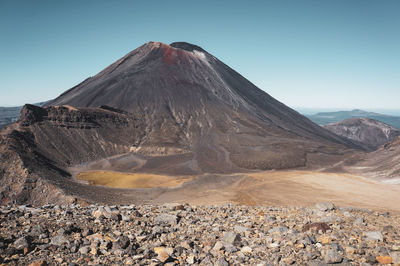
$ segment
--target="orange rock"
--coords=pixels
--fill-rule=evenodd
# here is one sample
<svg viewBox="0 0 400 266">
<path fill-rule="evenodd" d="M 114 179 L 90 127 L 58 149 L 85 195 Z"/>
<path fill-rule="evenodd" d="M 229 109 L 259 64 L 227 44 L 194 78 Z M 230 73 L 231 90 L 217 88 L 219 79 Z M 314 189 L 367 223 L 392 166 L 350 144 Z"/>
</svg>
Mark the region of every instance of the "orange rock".
<svg viewBox="0 0 400 266">
<path fill-rule="evenodd" d="M 327 244 L 331 242 L 332 240 L 330 237 L 326 236 L 321 236 L 317 238 L 318 242 L 322 243 L 323 244 Z"/>
<path fill-rule="evenodd" d="M 37 261 L 30 264 L 28 265 L 31 266 L 44 266 L 48 265 L 46 261 L 42 260 L 41 261 Z"/>
<path fill-rule="evenodd" d="M 23 254 L 26 255 L 29 253 L 29 250 L 26 246 L 23 251 Z"/>
<path fill-rule="evenodd" d="M 389 256 L 379 256 L 377 258 L 376 256 L 376 260 L 380 263 L 383 264 L 388 264 L 392 263 L 392 258 Z"/>
</svg>

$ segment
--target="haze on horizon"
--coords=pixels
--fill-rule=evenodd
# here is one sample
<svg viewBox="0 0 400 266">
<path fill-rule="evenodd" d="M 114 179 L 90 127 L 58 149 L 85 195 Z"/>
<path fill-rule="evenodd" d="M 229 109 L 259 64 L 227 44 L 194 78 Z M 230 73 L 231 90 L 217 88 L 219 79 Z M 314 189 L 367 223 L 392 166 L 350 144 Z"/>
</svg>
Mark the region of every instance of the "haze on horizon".
<svg viewBox="0 0 400 266">
<path fill-rule="evenodd" d="M 149 41 L 160 41 L 166 43 L 177 41 L 186 41 L 200 46 L 230 66 L 259 87 L 286 105 L 296 107 L 329 108 L 400 109 L 398 102 L 400 95 L 400 36 L 398 32 L 400 25 L 400 2 L 395 0 L 375 1 L 365 0 L 353 1 L 254 1 L 250 4 L 237 1 L 204 1 L 200 4 L 186 1 L 154 1 L 150 3 L 127 1 L 114 2 L 104 1 L 17 1 L 5 0 L 0 3 L 0 106 L 13 106 L 52 99 L 90 76 L 94 75 L 130 51 Z"/>
</svg>

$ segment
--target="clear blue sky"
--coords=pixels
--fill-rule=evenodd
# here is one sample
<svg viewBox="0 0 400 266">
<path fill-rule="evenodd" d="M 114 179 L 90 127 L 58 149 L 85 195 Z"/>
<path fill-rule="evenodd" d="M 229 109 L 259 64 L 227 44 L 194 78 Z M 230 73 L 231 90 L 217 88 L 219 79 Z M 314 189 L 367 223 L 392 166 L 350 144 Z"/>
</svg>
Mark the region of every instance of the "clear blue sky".
<svg viewBox="0 0 400 266">
<path fill-rule="evenodd" d="M 199 45 L 220 59 L 274 97 L 292 107 L 345 108 L 383 108 L 400 109 L 400 1 L 394 0 L 330 0 L 304 1 L 300 0 L 254 1 L 172 1 L 84 1 L 0 0 L 0 106 L 18 105 L 51 99 L 90 76 L 95 74 L 128 52 L 151 40 L 164 42 L 185 41 Z"/>
</svg>

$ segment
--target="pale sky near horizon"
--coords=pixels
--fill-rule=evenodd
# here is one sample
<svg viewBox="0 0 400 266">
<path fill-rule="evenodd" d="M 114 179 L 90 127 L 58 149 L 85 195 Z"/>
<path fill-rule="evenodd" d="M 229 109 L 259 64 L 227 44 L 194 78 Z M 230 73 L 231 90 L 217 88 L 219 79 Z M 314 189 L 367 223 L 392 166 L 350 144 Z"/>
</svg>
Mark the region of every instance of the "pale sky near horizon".
<svg viewBox="0 0 400 266">
<path fill-rule="evenodd" d="M 149 41 L 160 41 L 166 43 L 177 41 L 186 41 L 200 46 L 218 58 L 275 98 L 291 107 L 385 109 L 400 109 L 400 1 L 394 0 L 334 0 L 218 1 L 128 1 L 74 0 L 66 1 L 40 0 L 34 1 L 0 0 L 0 106 L 13 106 L 43 101 L 57 97 L 61 93 L 100 71 L 130 51 Z"/>
</svg>

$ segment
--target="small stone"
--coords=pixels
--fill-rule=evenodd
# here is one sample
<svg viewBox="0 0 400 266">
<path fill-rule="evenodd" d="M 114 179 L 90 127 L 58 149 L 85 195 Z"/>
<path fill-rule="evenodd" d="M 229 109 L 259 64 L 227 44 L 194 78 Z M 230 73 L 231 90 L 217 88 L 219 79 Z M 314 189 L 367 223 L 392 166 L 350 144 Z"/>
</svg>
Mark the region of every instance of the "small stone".
<svg viewBox="0 0 400 266">
<path fill-rule="evenodd" d="M 105 208 L 101 207 L 100 206 L 97 210 L 92 212 L 92 216 L 96 218 L 98 218 L 102 216 L 106 217 L 107 218 L 111 218 L 111 213 L 105 210 Z"/>
<path fill-rule="evenodd" d="M 325 263 L 330 263 L 332 264 L 337 263 L 341 263 L 343 261 L 343 257 L 340 254 L 340 253 L 332 249 L 330 249 L 325 252 L 324 259 Z"/>
<path fill-rule="evenodd" d="M 173 249 L 169 248 L 161 247 L 156 247 L 155 249 L 154 247 L 154 251 L 158 256 L 158 260 L 164 263 L 169 259 L 173 252 Z"/>
<path fill-rule="evenodd" d="M 241 226 L 237 225 L 234 227 L 234 231 L 238 233 L 243 233 L 247 231 L 248 229 L 248 228 Z"/>
<path fill-rule="evenodd" d="M 23 250 L 23 254 L 26 255 L 29 253 L 29 248 L 27 247 L 26 246 Z"/>
<path fill-rule="evenodd" d="M 328 236 L 321 236 L 317 238 L 317 241 L 321 243 L 322 244 L 327 244 L 331 242 L 333 240 Z"/>
<path fill-rule="evenodd" d="M 18 239 L 13 243 L 15 244 L 13 244 L 16 249 L 24 250 L 22 249 L 27 248 L 29 247 L 29 243 L 27 239 L 24 237 L 22 237 Z"/>
<path fill-rule="evenodd" d="M 82 231 L 82 236 L 85 237 L 86 237 L 93 234 L 93 231 L 90 229 L 86 229 Z"/>
<path fill-rule="evenodd" d="M 90 250 L 90 247 L 89 246 L 85 246 L 80 248 L 79 249 L 79 253 L 83 255 L 85 255 L 89 254 Z"/>
<path fill-rule="evenodd" d="M 318 231 L 317 232 L 321 230 L 324 234 L 327 230 L 329 230 L 331 229 L 329 225 L 323 222 L 317 222 L 315 223 L 311 223 L 307 224 L 304 226 L 302 231 L 305 232 L 312 230 Z"/>
<path fill-rule="evenodd" d="M 62 235 L 58 235 L 54 237 L 51 240 L 51 244 L 58 246 L 61 246 L 65 244 L 68 244 L 69 242 L 66 238 L 66 237 Z"/>
<path fill-rule="evenodd" d="M 389 256 L 378 256 L 377 258 L 376 256 L 376 261 L 377 261 L 382 264 L 388 264 L 392 263 L 392 258 Z"/>
<path fill-rule="evenodd" d="M 217 266 L 229 266 L 228 262 L 226 261 L 224 257 L 222 257 L 218 259 L 214 265 Z"/>
<path fill-rule="evenodd" d="M 351 213 L 348 212 L 348 211 L 344 211 L 346 212 L 343 212 L 343 215 L 348 218 L 352 217 Z"/>
<path fill-rule="evenodd" d="M 353 223 L 353 225 L 358 226 L 360 226 L 364 224 L 364 218 L 362 217 L 358 217 L 360 218 L 355 219 Z"/>
<path fill-rule="evenodd" d="M 241 252 L 245 254 L 248 254 L 252 252 L 252 248 L 248 246 L 244 246 L 243 248 L 242 246 Z"/>
<path fill-rule="evenodd" d="M 309 261 L 315 259 L 317 256 L 314 254 L 310 252 L 305 252 L 303 256 L 303 258 L 305 261 Z"/>
<path fill-rule="evenodd" d="M 98 255 L 99 251 L 98 251 L 97 247 L 92 247 L 90 251 L 90 254 L 93 255 Z"/>
<path fill-rule="evenodd" d="M 70 248 L 70 250 L 72 253 L 76 253 L 79 249 L 78 250 L 78 246 L 74 245 Z"/>
<path fill-rule="evenodd" d="M 390 233 L 396 231 L 394 227 L 391 225 L 386 225 L 388 226 L 384 226 L 382 230 L 382 233 Z"/>
<path fill-rule="evenodd" d="M 287 265 L 291 265 L 295 263 L 295 260 L 292 258 L 284 258 L 280 261 L 286 264 Z"/>
<path fill-rule="evenodd" d="M 346 247 L 345 250 L 346 254 L 350 254 L 351 255 L 355 253 L 356 249 L 353 247 Z"/>
<path fill-rule="evenodd" d="M 230 232 L 226 232 L 223 236 L 223 240 L 224 246 L 231 245 L 237 246 L 241 244 L 241 240 L 240 235 L 235 233 L 231 231 Z"/>
<path fill-rule="evenodd" d="M 161 214 L 157 216 L 156 216 L 154 220 L 156 224 L 176 224 L 178 219 L 176 215 L 165 214 Z"/>
<path fill-rule="evenodd" d="M 189 255 L 186 260 L 187 263 L 190 264 L 194 264 L 195 262 L 195 256 L 193 255 Z"/>
<path fill-rule="evenodd" d="M 180 204 L 181 205 L 174 206 L 174 210 L 177 211 L 181 210 L 185 210 L 185 207 L 184 206 Z"/>
<path fill-rule="evenodd" d="M 367 240 L 374 241 L 378 241 L 383 242 L 383 236 L 381 232 L 377 231 L 370 231 L 365 233 L 366 237 Z"/>
<path fill-rule="evenodd" d="M 230 254 L 233 253 L 237 252 L 237 248 L 235 246 L 231 245 L 225 245 L 224 248 L 226 253 Z"/>
<path fill-rule="evenodd" d="M 118 240 L 118 243 L 122 249 L 126 249 L 129 245 L 130 244 L 130 240 L 129 238 L 125 236 L 121 236 Z"/>
<path fill-rule="evenodd" d="M 329 202 L 320 202 L 315 204 L 314 208 L 320 211 L 329 211 L 334 209 L 335 207 L 333 203 Z"/>
<path fill-rule="evenodd" d="M 130 258 L 127 258 L 124 263 L 126 265 L 133 265 L 134 264 L 134 260 Z"/>
<path fill-rule="evenodd" d="M 48 265 L 46 261 L 44 260 L 38 260 L 40 261 L 36 261 L 29 264 L 29 266 L 46 266 Z"/>
<path fill-rule="evenodd" d="M 396 264 L 400 264 L 400 252 L 391 252 L 390 255 L 392 259 L 392 262 Z"/>
<path fill-rule="evenodd" d="M 224 243 L 221 241 L 217 241 L 214 246 L 213 249 L 213 250 L 217 251 L 221 250 L 224 246 Z"/>
<path fill-rule="evenodd" d="M 372 255 L 367 255 L 365 259 L 366 259 L 366 262 L 372 264 L 376 264 L 376 257 Z"/>
<path fill-rule="evenodd" d="M 269 230 L 268 232 L 272 234 L 284 234 L 288 232 L 288 228 L 280 226 L 278 227 L 276 227 Z"/>
<path fill-rule="evenodd" d="M 113 254 L 118 257 L 122 257 L 124 253 L 124 251 L 120 249 L 115 249 L 114 251 L 113 249 Z"/>
<path fill-rule="evenodd" d="M 271 248 L 275 248 L 279 247 L 279 243 L 275 242 L 274 243 L 270 243 L 269 246 Z"/>
<path fill-rule="evenodd" d="M 114 233 L 113 234 L 117 236 L 121 236 L 122 234 L 120 231 L 116 230 L 112 232 Z"/>
</svg>

